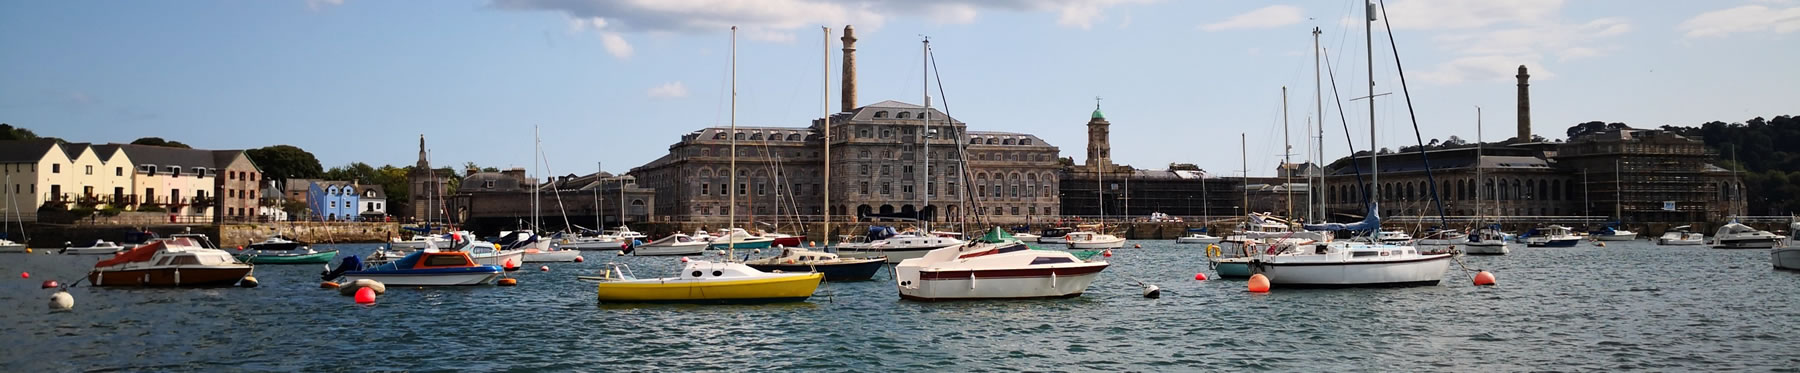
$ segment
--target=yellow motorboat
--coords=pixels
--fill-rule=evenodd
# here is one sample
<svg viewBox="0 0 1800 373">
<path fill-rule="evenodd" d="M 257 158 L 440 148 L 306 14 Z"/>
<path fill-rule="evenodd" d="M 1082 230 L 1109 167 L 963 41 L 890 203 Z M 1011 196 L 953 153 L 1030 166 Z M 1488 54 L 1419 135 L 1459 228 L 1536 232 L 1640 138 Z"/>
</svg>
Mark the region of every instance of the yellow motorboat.
<svg viewBox="0 0 1800 373">
<path fill-rule="evenodd" d="M 581 278 L 599 282 L 597 288 L 598 300 L 603 303 L 684 303 L 695 304 L 800 302 L 810 297 L 823 279 L 823 273 L 764 273 L 741 263 L 720 263 L 683 258 L 687 263 L 677 277 L 640 279 L 633 277 L 623 265 L 613 264 L 605 275 Z"/>
</svg>

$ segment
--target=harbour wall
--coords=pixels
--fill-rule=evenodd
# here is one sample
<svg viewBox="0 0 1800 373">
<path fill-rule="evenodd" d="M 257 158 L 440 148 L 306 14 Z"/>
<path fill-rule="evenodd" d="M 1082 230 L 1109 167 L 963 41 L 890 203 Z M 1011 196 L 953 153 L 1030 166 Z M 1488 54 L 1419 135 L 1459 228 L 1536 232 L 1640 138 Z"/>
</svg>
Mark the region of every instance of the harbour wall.
<svg viewBox="0 0 1800 373">
<path fill-rule="evenodd" d="M 1224 236 L 1235 232 L 1236 222 L 1216 221 L 1209 225 L 1193 222 L 1132 222 L 1107 224 L 1107 231 L 1128 239 L 1143 240 L 1175 239 L 1186 234 L 1188 229 L 1206 227 L 1216 236 Z M 790 234 L 808 233 L 807 239 L 811 241 L 822 241 L 828 238 L 833 242 L 839 241 L 842 235 L 864 235 L 870 225 L 887 225 L 899 228 L 916 225 L 915 223 L 849 222 L 833 223 L 831 234 L 812 234 L 816 232 L 825 232 L 825 223 L 804 223 L 804 229 L 794 229 L 792 224 L 784 224 L 779 232 Z M 722 223 L 670 222 L 634 223 L 629 227 L 654 238 L 677 232 L 691 233 L 698 229 L 715 231 L 726 225 Z M 1637 225 L 1627 224 L 1626 229 L 1637 231 L 1640 239 L 1652 239 L 1673 228 L 1685 224 L 1647 224 Z M 1031 233 L 1037 233 L 1044 229 L 1061 226 L 1070 228 L 1074 224 L 1054 224 L 1036 223 L 1000 225 L 1010 230 L 1016 227 L 1027 227 Z M 1786 224 L 1774 223 L 1745 223 L 1753 227 L 1785 235 L 1789 235 Z M 1508 232 L 1521 233 L 1543 225 L 1520 223 L 1501 223 L 1502 229 Z M 1690 230 L 1711 236 L 1722 223 L 1693 223 Z M 1422 228 L 1410 224 L 1388 224 L 1387 229 L 1400 229 L 1416 234 L 1432 225 L 1427 224 Z M 954 230 L 954 225 L 934 224 L 933 230 Z M 1590 227 L 1572 226 L 1576 230 L 1585 232 Z"/>
<path fill-rule="evenodd" d="M 311 243 L 356 243 L 385 242 L 398 231 L 398 224 L 389 222 L 351 223 L 341 223 L 302 222 L 277 224 L 265 223 L 237 223 L 220 225 L 202 224 L 114 225 L 66 224 L 26 224 L 24 237 L 30 237 L 27 246 L 35 248 L 64 248 L 66 243 L 81 243 L 96 239 L 118 242 L 125 241 L 131 232 L 147 230 L 164 237 L 180 233 L 205 234 L 221 247 L 234 247 L 260 241 L 277 231 L 290 238 Z M 18 225 L 11 225 L 6 231 L 9 237 L 20 237 Z"/>
</svg>

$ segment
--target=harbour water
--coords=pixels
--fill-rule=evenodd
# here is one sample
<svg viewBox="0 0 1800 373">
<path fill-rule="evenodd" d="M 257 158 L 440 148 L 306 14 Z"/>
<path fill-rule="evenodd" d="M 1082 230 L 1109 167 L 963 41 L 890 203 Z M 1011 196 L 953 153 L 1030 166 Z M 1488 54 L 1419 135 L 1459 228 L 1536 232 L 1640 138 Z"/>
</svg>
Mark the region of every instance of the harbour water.
<svg viewBox="0 0 1800 373">
<path fill-rule="evenodd" d="M 575 275 L 596 273 L 608 260 L 632 264 L 640 277 L 672 274 L 678 263 L 674 257 L 617 257 L 611 252 L 589 252 L 585 263 L 555 263 L 515 272 L 519 287 L 393 288 L 373 306 L 360 306 L 333 291 L 317 289 L 320 265 L 258 266 L 259 288 L 175 289 L 74 288 L 75 309 L 53 313 L 44 308 L 51 291 L 37 288 L 43 280 L 74 281 L 99 258 L 52 255 L 3 254 L 0 268 L 11 277 L 0 286 L 0 364 L 6 371 L 155 370 L 366 371 L 370 370 L 581 371 L 811 370 L 832 371 L 1202 371 L 1729 370 L 1800 371 L 1800 273 L 1772 270 L 1765 250 L 1719 250 L 1696 247 L 1658 247 L 1646 241 L 1610 243 L 1608 247 L 1516 248 L 1510 256 L 1463 258 L 1469 267 L 1495 272 L 1499 286 L 1476 287 L 1455 267 L 1441 286 L 1402 289 L 1276 290 L 1266 294 L 1247 294 L 1243 281 L 1193 280 L 1205 268 L 1201 246 L 1141 240 L 1142 249 L 1118 249 L 1110 267 L 1082 298 L 1058 300 L 921 303 L 899 300 L 885 273 L 870 282 L 826 284 L 806 303 L 749 306 L 599 305 L 592 285 L 574 280 Z M 1161 300 L 1140 298 L 1139 280 L 1164 288 Z M 344 245 L 344 252 L 366 254 L 373 245 Z"/>
</svg>

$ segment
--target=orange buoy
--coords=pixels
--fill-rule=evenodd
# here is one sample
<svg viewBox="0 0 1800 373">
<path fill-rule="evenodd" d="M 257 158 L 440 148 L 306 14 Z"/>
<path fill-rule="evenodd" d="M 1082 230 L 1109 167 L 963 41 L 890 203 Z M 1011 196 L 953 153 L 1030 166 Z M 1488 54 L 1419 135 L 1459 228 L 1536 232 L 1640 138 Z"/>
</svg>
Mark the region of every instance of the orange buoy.
<svg viewBox="0 0 1800 373">
<path fill-rule="evenodd" d="M 501 286 L 517 286 L 517 280 L 513 278 L 502 278 L 496 282 L 496 285 Z"/>
<path fill-rule="evenodd" d="M 241 246 L 241 245 L 236 248 L 240 251 L 244 250 L 244 246 Z"/>
<path fill-rule="evenodd" d="M 30 277 L 30 276 L 29 272 L 22 272 L 21 275 L 21 277 L 25 279 L 29 279 Z"/>
<path fill-rule="evenodd" d="M 540 271 L 545 271 L 545 272 L 549 271 L 549 268 L 546 266 L 540 266 Z"/>
<path fill-rule="evenodd" d="M 583 257 L 577 256 L 574 260 L 574 262 L 581 263 L 579 262 L 584 262 L 584 261 Z"/>
<path fill-rule="evenodd" d="M 355 295 L 355 302 L 358 304 L 373 304 L 376 300 L 376 295 L 374 289 L 367 287 L 359 288 Z"/>
<path fill-rule="evenodd" d="M 1268 278 L 1261 273 L 1252 275 L 1248 282 L 1248 291 L 1255 293 L 1265 293 L 1269 291 L 1270 285 Z"/>
<path fill-rule="evenodd" d="M 1491 286 L 1496 284 L 1495 276 L 1491 273 L 1486 271 L 1481 271 L 1476 274 L 1473 281 L 1476 286 Z"/>
<path fill-rule="evenodd" d="M 1141 244 L 1134 244 L 1134 248 L 1140 248 L 1142 247 Z"/>
<path fill-rule="evenodd" d="M 1103 251 L 1102 255 L 1105 257 L 1112 257 L 1113 255 L 1111 250 L 1109 249 L 1104 251 Z"/>
<path fill-rule="evenodd" d="M 339 288 L 340 284 L 330 281 L 325 281 L 320 284 L 320 288 L 325 289 L 332 289 Z"/>
<path fill-rule="evenodd" d="M 1604 247 L 1606 246 L 1604 242 L 1596 241 L 1595 244 L 1598 247 Z"/>
<path fill-rule="evenodd" d="M 1207 276 L 1202 272 L 1203 273 L 1197 273 L 1194 277 L 1195 280 L 1204 281 L 1202 280 L 1207 280 Z"/>
<path fill-rule="evenodd" d="M 41 288 L 46 289 L 54 288 L 59 287 L 59 282 L 52 280 L 48 280 L 43 282 Z"/>
</svg>

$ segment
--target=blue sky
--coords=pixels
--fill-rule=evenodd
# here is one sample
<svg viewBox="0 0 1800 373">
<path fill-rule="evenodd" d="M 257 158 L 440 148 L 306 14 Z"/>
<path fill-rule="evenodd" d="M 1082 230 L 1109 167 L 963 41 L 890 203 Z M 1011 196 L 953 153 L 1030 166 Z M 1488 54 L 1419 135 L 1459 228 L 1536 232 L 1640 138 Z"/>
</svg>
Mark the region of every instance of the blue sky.
<svg viewBox="0 0 1800 373">
<path fill-rule="evenodd" d="M 654 160 L 687 131 L 729 123 L 729 25 L 740 25 L 737 122 L 744 126 L 802 126 L 821 112 L 822 27 L 857 26 L 861 105 L 891 99 L 917 103 L 921 96 L 919 35 L 930 35 L 952 113 L 976 129 L 1034 133 L 1081 162 L 1087 117 L 1099 95 L 1112 125 L 1115 161 L 1149 169 L 1186 161 L 1221 174 L 1240 170 L 1237 133 L 1248 134 L 1251 175 L 1271 175 L 1282 151 L 1280 86 L 1290 87 L 1289 123 L 1297 150 L 1314 109 L 1310 29 L 1320 27 L 1345 99 L 1366 95 L 1359 1 L 1234 2 L 1129 0 L 930 0 L 905 2 L 869 0 L 482 0 L 442 1 L 295 0 L 291 1 L 0 2 L 0 121 L 73 141 L 120 142 L 153 135 L 215 149 L 291 144 L 313 151 L 327 167 L 353 163 L 411 165 L 418 134 L 427 134 L 436 165 L 530 166 L 532 126 L 540 126 L 553 173 L 588 173 L 599 161 L 615 173 Z M 1475 105 L 1483 106 L 1488 141 L 1515 133 L 1513 68 L 1531 67 L 1534 133 L 1557 139 L 1572 124 L 1598 119 L 1644 127 L 1800 113 L 1800 95 L 1788 86 L 1800 79 L 1800 0 L 1719 1 L 1391 0 L 1388 9 L 1423 133 L 1428 138 L 1474 137 Z M 1376 100 L 1381 147 L 1413 144 L 1388 44 L 1376 22 L 1376 91 L 1396 93 Z M 1327 157 L 1346 155 L 1343 131 L 1327 90 Z M 1361 101 L 1344 105 L 1358 148 L 1367 148 L 1367 105 Z M 831 110 L 837 111 L 838 42 L 831 42 Z"/>
</svg>

